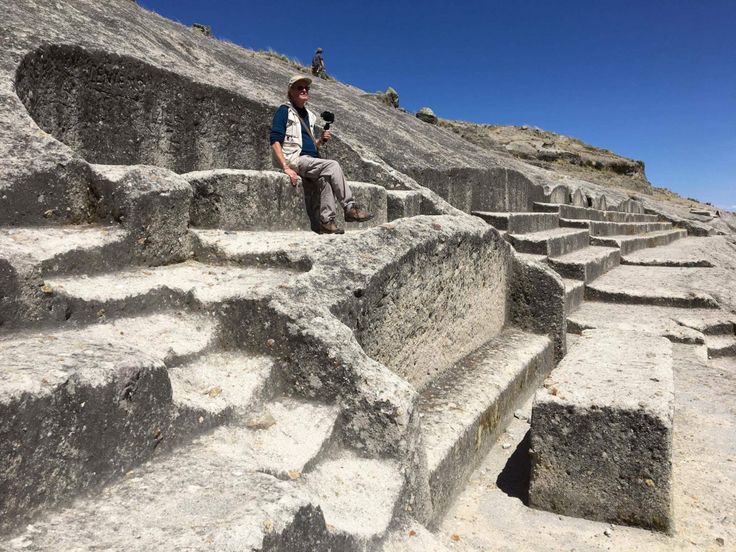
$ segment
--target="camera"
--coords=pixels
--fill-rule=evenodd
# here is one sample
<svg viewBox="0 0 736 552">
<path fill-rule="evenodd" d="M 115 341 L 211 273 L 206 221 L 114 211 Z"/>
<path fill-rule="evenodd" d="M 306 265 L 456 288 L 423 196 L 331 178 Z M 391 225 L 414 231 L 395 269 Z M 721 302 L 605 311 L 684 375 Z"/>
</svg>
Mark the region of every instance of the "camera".
<svg viewBox="0 0 736 552">
<path fill-rule="evenodd" d="M 321 118 L 325 121 L 324 130 L 329 130 L 331 124 L 335 122 L 335 117 L 334 113 L 327 111 L 325 111 L 321 113 Z"/>
</svg>

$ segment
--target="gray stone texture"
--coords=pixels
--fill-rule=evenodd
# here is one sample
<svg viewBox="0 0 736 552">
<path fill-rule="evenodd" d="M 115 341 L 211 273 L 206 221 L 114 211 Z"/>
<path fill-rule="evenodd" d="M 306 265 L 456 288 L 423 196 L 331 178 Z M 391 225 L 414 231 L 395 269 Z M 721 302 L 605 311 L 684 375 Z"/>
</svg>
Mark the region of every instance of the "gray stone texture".
<svg viewBox="0 0 736 552">
<path fill-rule="evenodd" d="M 134 2 L 73 0 L 59 4 L 20 0 L 3 4 L 5 38 L 0 63 L 0 219 L 0 271 L 2 375 L 1 483 L 0 524 L 12 548 L 59 550 L 94 547 L 117 550 L 158 548 L 291 551 L 372 549 L 408 516 L 427 523 L 437 518 L 521 397 L 565 350 L 566 313 L 579 297 L 580 283 L 565 282 L 548 267 L 514 253 L 496 230 L 462 212 L 533 211 L 537 202 L 584 200 L 606 191 L 608 208 L 628 199 L 626 194 L 521 162 L 504 152 L 485 149 L 333 80 L 314 83 L 311 108 L 336 112 L 333 139 L 320 150 L 341 163 L 358 199 L 377 216 L 342 236 L 319 236 L 305 230 L 303 194 L 271 169 L 267 134 L 273 112 L 282 103 L 292 64 L 215 39 L 141 9 Z M 435 435 L 451 435 L 459 451 L 432 482 L 429 467 L 438 465 L 421 424 L 420 392 L 486 352 L 489 388 L 469 378 L 464 388 L 501 398 L 467 411 L 469 435 L 445 427 Z M 726 230 L 730 219 L 705 222 L 701 216 L 645 200 L 649 215 L 612 211 L 601 222 L 649 222 L 662 217 L 695 231 Z M 545 255 L 560 255 L 583 245 L 575 234 L 543 237 Z M 708 348 L 715 354 L 732 352 L 723 324 Z M 448 384 L 443 404 L 467 405 L 460 390 Z M 489 350 L 482 347 L 520 330 L 532 333 Z M 67 509 L 62 507 L 80 493 L 90 493 Z"/>
<path fill-rule="evenodd" d="M 598 236 L 591 236 L 590 241 L 591 245 L 597 245 L 609 247 L 617 247 L 621 250 L 621 255 L 626 255 L 644 248 L 657 247 L 671 243 L 687 236 L 687 231 L 682 229 L 673 229 L 652 232 L 641 235 Z"/>
<path fill-rule="evenodd" d="M 423 442 L 427 450 L 427 462 L 430 476 L 434 521 L 438 522 L 473 470 L 495 442 L 515 410 L 535 389 L 554 364 L 554 347 L 548 337 L 526 333 L 518 330 L 505 330 L 456 363 L 422 390 L 419 406 L 422 416 Z"/>
<path fill-rule="evenodd" d="M 588 230 L 563 228 L 548 230 L 525 234 L 517 234 L 509 235 L 509 239 L 512 245 L 520 252 L 542 255 L 546 255 L 550 257 L 560 256 L 581 249 L 589 244 L 590 236 Z"/>
<path fill-rule="evenodd" d="M 632 235 L 668 230 L 672 228 L 671 223 L 655 222 L 628 222 L 624 223 L 606 222 L 590 221 L 589 228 L 592 236 Z"/>
<path fill-rule="evenodd" d="M 565 304 L 564 311 L 566 316 L 577 310 L 584 300 L 585 282 L 578 280 L 565 278 L 563 280 L 565 287 Z"/>
<path fill-rule="evenodd" d="M 706 309 L 614 303 L 595 301 L 586 301 L 579 310 L 568 317 L 568 330 L 578 334 L 587 329 L 608 329 L 612 330 L 638 332 L 666 337 L 673 342 L 696 344 L 704 344 L 706 335 L 733 335 L 736 321 L 736 315 L 717 309 Z"/>
<path fill-rule="evenodd" d="M 90 489 L 150 457 L 161 441 L 167 437 L 172 414 L 170 381 L 164 364 L 210 347 L 216 336 L 216 326 L 204 318 L 157 315 L 138 319 L 125 319 L 84 329 L 43 332 L 4 337 L 0 342 L 4 367 L 0 389 L 2 469 L 0 473 L 0 484 L 4 490 L 0 504 L 0 530 L 7 531 L 19 516 L 26 515 L 45 503 L 53 503 L 73 492 Z M 135 329 L 145 327 L 148 331 L 136 341 Z"/>
<path fill-rule="evenodd" d="M 148 166 L 126 166 L 92 165 L 93 174 L 89 192 L 94 196 L 96 214 L 101 220 L 120 223 L 128 232 L 132 245 L 132 260 L 140 264 L 163 264 L 181 261 L 187 258 L 191 249 L 188 231 L 188 208 L 192 195 L 191 187 L 184 179 L 169 170 Z"/>
<path fill-rule="evenodd" d="M 544 197 L 544 190 L 533 182 L 522 172 L 499 167 L 479 170 L 462 168 L 454 168 L 442 170 L 433 167 L 412 170 L 411 176 L 445 199 L 453 206 L 465 212 L 478 211 L 504 212 L 513 211 L 530 211 L 534 202 L 542 201 Z"/>
<path fill-rule="evenodd" d="M 65 320 L 67 313 L 49 300 L 48 288 L 44 287 L 44 276 L 56 273 L 78 273 L 83 270 L 93 272 L 114 269 L 124 264 L 131 254 L 132 244 L 127 232 L 115 226 L 83 225 L 65 226 L 0 228 L 0 325 L 7 329 L 15 327 Z"/>
<path fill-rule="evenodd" d="M 564 277 L 582 280 L 587 283 L 592 281 L 616 267 L 620 264 L 620 253 L 618 249 L 612 248 L 594 246 L 590 246 L 578 250 L 558 257 L 549 258 L 548 262 L 552 268 Z"/>
<path fill-rule="evenodd" d="M 556 214 L 550 213 L 497 213 L 481 211 L 473 211 L 472 214 L 481 218 L 499 230 L 505 230 L 512 234 L 521 234 L 554 229 L 559 227 L 559 218 Z"/>
<path fill-rule="evenodd" d="M 635 199 L 627 199 L 620 202 L 617 207 L 617 210 L 629 213 L 645 214 L 645 210 L 644 205 L 639 201 Z"/>
<path fill-rule="evenodd" d="M 387 210 L 387 221 L 392 221 L 401 218 L 416 216 L 421 214 L 422 197 L 417 191 L 386 190 Z"/>
<path fill-rule="evenodd" d="M 473 231 L 420 245 L 417 241 L 411 251 L 395 259 L 372 279 L 369 286 L 359 290 L 361 301 L 361 312 L 355 334 L 368 355 L 380 361 L 417 387 L 422 387 L 435 373 L 484 343 L 506 324 L 510 307 L 508 291 L 512 259 L 512 251 L 495 231 L 480 220 L 474 219 Z M 452 278 L 444 278 L 443 274 L 453 274 Z M 444 226 L 438 219 L 433 225 Z"/>
<path fill-rule="evenodd" d="M 510 290 L 512 299 L 511 320 L 517 326 L 536 333 L 548 334 L 554 343 L 555 359 L 559 361 L 566 353 L 566 332 L 567 322 L 564 314 L 565 304 L 565 287 L 562 278 L 548 266 L 525 258 L 518 254 L 514 259 L 512 284 Z"/>
<path fill-rule="evenodd" d="M 556 212 L 560 214 L 561 219 L 568 219 L 611 222 L 657 222 L 660 220 L 658 215 L 652 214 L 629 213 L 615 210 L 608 210 L 570 205 L 565 205 L 554 203 L 538 203 L 534 205 L 534 211 L 545 212 Z"/>
<path fill-rule="evenodd" d="M 584 207 L 589 207 L 588 203 L 584 194 L 582 190 L 577 188 L 572 191 L 571 196 L 571 203 L 573 206 Z"/>
<path fill-rule="evenodd" d="M 646 304 L 681 307 L 710 308 L 718 308 L 719 303 L 712 293 L 719 295 L 723 293 L 722 279 L 724 272 L 716 268 L 694 268 L 631 266 L 621 266 L 617 270 L 604 275 L 588 286 L 586 296 L 592 299 L 600 299 L 623 303 Z"/>
<path fill-rule="evenodd" d="M 265 230 L 273 231 L 286 230 L 309 230 L 310 226 L 302 185 L 292 186 L 288 177 L 282 172 L 223 169 L 193 172 L 182 175 L 192 186 L 193 195 L 190 211 L 190 221 L 193 226 L 201 228 L 220 228 L 224 230 L 244 230 L 248 231 Z M 360 223 L 350 223 L 348 228 L 355 229 L 374 226 L 386 222 L 386 191 L 383 187 L 366 183 L 348 182 L 357 203 L 376 216 L 371 221 Z M 344 225 L 344 214 L 338 206 L 337 223 Z"/>
<path fill-rule="evenodd" d="M 601 331 L 585 331 L 580 342 L 552 373 L 542 389 L 535 396 L 531 426 L 531 450 L 532 466 L 529 496 L 531 506 L 564 514 L 667 531 L 672 530 L 672 429 L 674 405 L 674 389 L 671 345 L 665 338 Z"/>
<path fill-rule="evenodd" d="M 41 550 L 64 550 L 102 548 L 108 550 L 158 550 L 165 549 L 243 551 L 255 550 L 306 552 L 316 550 L 334 551 L 354 549 L 342 539 L 331 537 L 321 510 L 299 485 L 248 469 L 254 467 L 237 454 L 239 442 L 235 434 L 225 445 L 209 435 L 173 455 L 161 456 L 155 462 L 131 471 L 125 478 L 75 507 L 51 514 L 42 522 L 30 526 L 11 541 L 14 547 Z"/>
<path fill-rule="evenodd" d="M 552 187 L 547 193 L 546 191 L 542 201 L 543 201 L 555 204 L 567 204 L 571 203 L 571 197 L 570 192 L 568 188 L 564 186 L 559 185 Z"/>
</svg>

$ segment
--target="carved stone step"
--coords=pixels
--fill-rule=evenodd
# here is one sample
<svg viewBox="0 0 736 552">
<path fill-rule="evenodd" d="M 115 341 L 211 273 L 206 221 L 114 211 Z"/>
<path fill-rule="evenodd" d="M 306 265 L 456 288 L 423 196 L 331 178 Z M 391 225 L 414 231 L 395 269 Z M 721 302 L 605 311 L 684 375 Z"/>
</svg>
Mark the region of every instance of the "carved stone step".
<svg viewBox="0 0 736 552">
<path fill-rule="evenodd" d="M 520 403 L 533 392 L 539 382 L 551 369 L 554 363 L 554 351 L 549 337 L 531 334 L 515 329 L 506 329 L 484 345 L 455 364 L 427 386 L 422 392 L 419 405 L 423 436 L 430 476 L 430 485 L 435 518 L 439 518 L 457 492 L 465 485 L 468 476 L 489 449 Z"/>
<path fill-rule="evenodd" d="M 283 481 L 270 475 L 258 472 L 254 463 L 242 455 L 243 443 L 236 432 L 229 434 L 225 431 L 200 438 L 189 446 L 131 471 L 120 481 L 102 490 L 99 495 L 86 498 L 61 511 L 48 514 L 11 540 L 44 551 L 100 548 L 113 551 L 134 550 L 260 550 L 268 544 L 282 550 L 316 550 L 331 543 L 323 515 L 299 481 Z"/>
<path fill-rule="evenodd" d="M 387 211 L 387 221 L 392 221 L 401 218 L 416 216 L 421 214 L 422 195 L 419 191 L 405 190 L 390 190 L 386 189 Z"/>
<path fill-rule="evenodd" d="M 590 237 L 587 230 L 583 230 L 564 228 L 549 230 L 524 234 L 509 234 L 507 238 L 510 243 L 520 252 L 524 253 L 541 254 L 551 257 L 560 256 L 583 248 L 588 246 Z"/>
<path fill-rule="evenodd" d="M 566 227 L 589 228 L 591 236 L 607 236 L 630 235 L 636 235 L 667 230 L 672 230 L 672 224 L 663 222 L 618 222 L 596 221 L 590 221 L 578 219 L 560 219 L 560 225 Z"/>
<path fill-rule="evenodd" d="M 552 213 L 518 213 L 498 212 L 472 211 L 471 214 L 481 218 L 499 230 L 507 231 L 511 234 L 522 234 L 547 230 L 551 230 L 559 227 L 559 217 Z"/>
<path fill-rule="evenodd" d="M 583 303 L 585 292 L 585 284 L 582 280 L 567 279 L 563 279 L 565 287 L 565 314 L 566 316 L 575 311 Z"/>
<path fill-rule="evenodd" d="M 558 212 L 561 219 L 574 219 L 594 221 L 621 222 L 656 222 L 660 219 L 657 215 L 634 213 L 612 210 L 601 210 L 585 207 L 571 205 L 551 203 L 534 203 L 533 206 L 534 211 L 541 212 Z"/>
<path fill-rule="evenodd" d="M 593 246 L 589 246 L 568 254 L 549 259 L 549 265 L 564 277 L 582 280 L 587 283 L 593 281 L 601 275 L 618 266 L 620 261 L 620 253 L 618 249 L 612 248 Z"/>
<path fill-rule="evenodd" d="M 173 423 L 174 431 L 183 438 L 197 431 L 227 422 L 252 412 L 262 405 L 264 399 L 273 396 L 278 388 L 272 357 L 251 355 L 240 351 L 220 351 L 201 356 L 189 362 L 169 369 L 169 374 L 172 390 L 172 401 L 177 413 Z"/>
<path fill-rule="evenodd" d="M 173 364 L 200 354 L 214 346 L 218 337 L 218 326 L 208 317 L 172 313 L 116 320 L 105 324 L 95 324 L 81 329 L 17 334 L 0 339 L 0 356 L 3 360 L 3 384 L 0 390 L 0 430 L 3 462 L 0 468 L 0 487 L 7 491 L 0 494 L 0 530 L 40 507 L 52 505 L 61 499 L 97 485 L 150 457 L 161 441 L 167 438 L 173 410 L 171 386 L 165 363 Z"/>
<path fill-rule="evenodd" d="M 639 333 L 587 330 L 572 350 L 551 373 L 544 388 L 535 395 L 530 432 L 532 464 L 529 497 L 531 506 L 567 515 L 668 531 L 672 525 L 672 429 L 674 409 L 674 389 L 672 343 L 661 337 L 646 336 Z"/>
<path fill-rule="evenodd" d="M 591 236 L 590 241 L 591 245 L 596 245 L 619 248 L 622 256 L 627 255 L 633 252 L 641 249 L 666 245 L 687 236 L 687 231 L 683 229 L 673 229 L 649 233 L 637 236 Z"/>
<path fill-rule="evenodd" d="M 62 309 L 67 313 L 67 319 L 78 320 L 91 320 L 103 313 L 107 317 L 165 308 L 174 308 L 187 305 L 206 306 L 234 298 L 259 299 L 270 293 L 280 285 L 286 283 L 298 275 L 298 271 L 282 268 L 256 267 L 243 267 L 223 265 L 210 265 L 192 261 L 158 267 L 139 267 L 117 272 L 87 277 L 73 276 L 46 279 L 47 295 L 55 308 Z"/>
<path fill-rule="evenodd" d="M 736 356 L 736 335 L 732 334 L 728 335 L 706 335 L 705 340 L 709 358 L 731 357 Z"/>
<path fill-rule="evenodd" d="M 633 304 L 646 304 L 675 307 L 698 308 L 718 308 L 718 303 L 712 295 L 706 291 L 699 291 L 698 287 L 709 289 L 714 285 L 712 281 L 706 281 L 705 277 L 710 275 L 714 269 L 706 268 L 696 269 L 684 268 L 628 266 L 619 266 L 586 286 L 586 298 L 592 300 Z M 699 278 L 704 279 L 700 286 L 696 287 L 692 283 Z"/>
<path fill-rule="evenodd" d="M 226 230 L 310 230 L 310 225 L 305 206 L 303 186 L 292 186 L 288 176 L 280 172 L 224 169 L 186 173 L 181 176 L 191 184 L 194 195 L 190 211 L 191 225 L 200 228 L 218 228 Z M 357 203 L 374 215 L 374 219 L 361 223 L 348 223 L 347 229 L 361 229 L 378 225 L 387 222 L 387 201 L 385 188 L 379 185 L 357 182 L 348 182 Z M 345 222 L 342 210 L 338 204 L 336 221 L 341 225 Z"/>
<path fill-rule="evenodd" d="M 595 301 L 585 301 L 578 310 L 568 316 L 568 332 L 579 333 L 587 329 L 606 329 L 638 332 L 663 336 L 674 342 L 682 343 L 701 344 L 705 343 L 705 335 L 733 335 L 736 324 L 736 315 L 717 309 L 699 309 L 649 305 L 623 304 Z"/>
<path fill-rule="evenodd" d="M 68 225 L 69 226 L 0 228 L 0 295 L 3 299 L 3 307 L 0 311 L 0 324 L 19 327 L 50 320 L 62 321 L 66 317 L 63 309 L 48 308 L 42 303 L 45 296 L 43 277 L 52 274 L 107 271 L 121 267 L 130 262 L 130 251 L 128 233 L 116 226 Z"/>
<path fill-rule="evenodd" d="M 390 461 L 362 458 L 351 452 L 343 450 L 320 462 L 315 469 L 304 476 L 304 483 L 313 503 L 321 507 L 325 520 L 336 539 L 341 539 L 348 543 L 354 542 L 362 550 L 373 548 L 388 534 L 392 522 L 395 516 L 404 487 L 404 479 L 395 463 Z"/>
</svg>

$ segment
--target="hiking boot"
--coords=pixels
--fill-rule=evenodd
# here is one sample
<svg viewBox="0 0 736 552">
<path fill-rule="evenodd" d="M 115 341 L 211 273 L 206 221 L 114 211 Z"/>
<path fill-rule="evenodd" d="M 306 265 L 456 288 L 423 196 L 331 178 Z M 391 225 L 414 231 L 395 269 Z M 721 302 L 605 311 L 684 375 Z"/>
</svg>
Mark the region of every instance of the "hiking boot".
<svg viewBox="0 0 736 552">
<path fill-rule="evenodd" d="M 354 205 L 349 208 L 345 210 L 345 222 L 363 222 L 372 219 L 374 215 L 360 208 L 356 205 Z"/>
<path fill-rule="evenodd" d="M 334 221 L 327 222 L 322 222 L 320 225 L 320 234 L 344 234 L 344 229 L 338 227 Z"/>
</svg>

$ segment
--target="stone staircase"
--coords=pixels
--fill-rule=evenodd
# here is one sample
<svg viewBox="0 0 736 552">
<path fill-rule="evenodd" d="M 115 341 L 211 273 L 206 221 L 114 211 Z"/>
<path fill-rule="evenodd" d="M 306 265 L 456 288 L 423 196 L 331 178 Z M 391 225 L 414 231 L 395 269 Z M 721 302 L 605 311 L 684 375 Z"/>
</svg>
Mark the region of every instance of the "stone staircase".
<svg viewBox="0 0 736 552">
<path fill-rule="evenodd" d="M 3 549 L 52 550 L 99 547 L 111 550 L 147 550 L 159 548 L 278 550 L 378 550 L 400 525 L 415 519 L 434 526 L 520 404 L 527 400 L 559 359 L 560 336 L 534 323 L 544 307 L 563 312 L 562 288 L 552 302 L 541 290 L 528 289 L 524 312 L 515 307 L 512 272 L 526 265 L 493 230 L 470 217 L 416 216 L 422 198 L 412 191 L 389 191 L 377 185 L 351 183 L 359 200 L 378 216 L 365 225 L 349 224 L 346 236 L 318 236 L 308 231 L 302 195 L 280 175 L 266 171 L 209 171 L 176 176 L 155 168 L 95 166 L 103 199 L 157 177 L 155 194 L 140 188 L 114 209 L 121 223 L 71 226 L 29 226 L 0 228 L 3 310 L 0 343 L 3 358 L 1 448 Z M 188 204 L 184 207 L 170 198 L 167 181 Z M 181 249 L 162 249 L 173 234 Z M 543 272 L 548 285 L 558 285 L 551 272 Z"/>
<path fill-rule="evenodd" d="M 565 204 L 534 202 L 533 207 L 535 211 L 527 213 L 497 213 L 478 211 L 472 212 L 504 233 L 506 238 L 519 252 L 535 256 L 536 260 L 547 263 L 564 278 L 566 291 L 566 313 L 572 313 L 578 308 L 591 282 L 621 263 L 621 257 L 643 248 L 664 245 L 687 235 L 687 231 L 673 228 L 670 222 L 659 222 L 656 215 L 597 209 Z"/>
<path fill-rule="evenodd" d="M 154 264 L 141 250 L 154 240 L 129 223 L 73 226 L 35 226 L 0 228 L 5 309 L 0 344 L 5 367 L 2 378 L 3 524 L 8 549 L 53 550 L 95 546 L 113 550 L 158 548 L 163 540 L 176 548 L 278 550 L 404 550 L 401 532 L 413 523 L 426 543 L 454 500 L 516 412 L 549 376 L 534 409 L 546 409 L 552 380 L 556 390 L 574 359 L 553 371 L 564 352 L 564 332 L 604 331 L 600 337 L 579 341 L 575 358 L 595 358 L 602 342 L 614 348 L 634 332 L 705 346 L 712 357 L 736 354 L 733 319 L 707 294 L 669 290 L 652 278 L 652 270 L 707 270 L 707 265 L 652 266 L 624 248 L 683 236 L 647 215 L 559 205 L 538 204 L 539 213 L 475 213 L 499 231 L 468 217 L 421 216 L 421 195 L 353 182 L 357 198 L 378 216 L 365 225 L 349 224 L 346 236 L 319 236 L 309 232 L 303 196 L 278 173 L 223 170 L 181 175 L 192 191 L 188 205 L 183 255 L 166 253 Z M 566 457 L 562 447 L 543 448 L 554 433 L 539 410 L 534 433 L 540 458 Z M 537 506 L 560 510 L 552 489 L 563 484 L 537 474 L 532 493 Z M 166 233 L 181 227 L 181 220 L 150 219 L 145 213 L 137 218 Z M 657 499 L 657 528 L 670 528 L 667 494 Z M 563 511 L 589 517 L 619 520 L 588 504 Z M 97 167 L 98 175 L 111 175 L 110 189 L 127 179 L 120 168 Z M 565 393 L 577 396 L 574 376 Z M 623 489 L 620 502 L 630 504 L 631 493 Z M 652 281 L 649 289 L 633 289 L 642 280 Z"/>
<path fill-rule="evenodd" d="M 536 261 L 546 263 L 565 279 L 567 331 L 580 334 L 571 353 L 554 369 L 533 402 L 530 432 L 531 466 L 529 504 L 535 507 L 573 516 L 671 531 L 673 526 L 672 435 L 674 401 L 673 362 L 670 342 L 703 346 L 710 358 L 736 355 L 736 318 L 721 309 L 715 297 L 693 286 L 697 271 L 710 271 L 711 262 L 688 259 L 677 262 L 665 252 L 669 244 L 687 236 L 687 232 L 642 212 L 605 211 L 563 204 L 534 203 L 535 213 L 472 213 L 498 228 L 513 246 Z M 657 246 L 662 252 L 647 256 L 636 253 Z"/>
<path fill-rule="evenodd" d="M 672 260 L 682 253 L 674 252 L 668 257 L 666 246 L 687 236 L 687 230 L 672 227 L 671 223 L 658 221 L 657 216 L 643 213 L 603 210 L 571 205 L 538 202 L 533 204 L 535 213 L 500 213 L 478 212 L 473 213 L 498 228 L 515 248 L 550 266 L 563 277 L 566 291 L 566 313 L 568 317 L 568 330 L 577 333 L 590 329 L 606 327 L 616 329 L 651 327 L 677 342 L 707 343 L 709 356 L 731 356 L 736 345 L 731 316 L 720 310 L 713 316 L 707 309 L 718 309 L 718 303 L 711 295 L 683 286 L 674 290 L 668 283 L 687 273 L 713 266 L 706 260 Z M 636 253 L 657 246 L 661 252 L 653 260 Z M 671 308 L 667 310 L 640 308 L 636 305 L 654 305 Z M 588 234 L 582 237 L 574 233 L 564 233 L 569 229 L 580 229 Z M 692 327 L 702 335 L 692 337 L 687 330 Z M 693 325 L 693 317 L 702 322 Z M 640 320 L 647 321 L 642 327 Z"/>
</svg>

